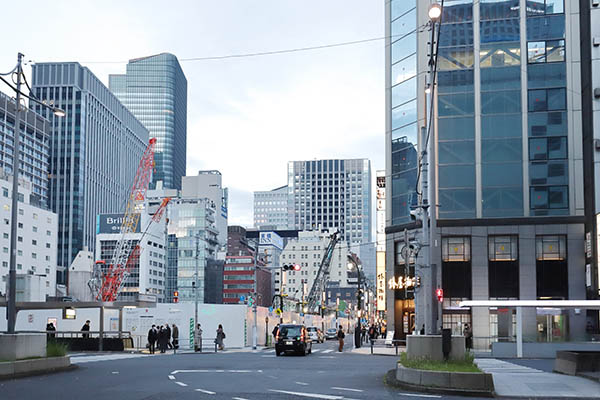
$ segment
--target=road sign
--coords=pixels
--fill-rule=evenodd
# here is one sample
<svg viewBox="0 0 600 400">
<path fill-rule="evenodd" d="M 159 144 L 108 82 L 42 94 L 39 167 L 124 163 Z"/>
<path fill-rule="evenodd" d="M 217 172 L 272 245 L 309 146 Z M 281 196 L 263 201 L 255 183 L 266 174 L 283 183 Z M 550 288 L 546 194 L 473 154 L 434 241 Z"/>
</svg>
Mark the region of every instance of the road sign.
<svg viewBox="0 0 600 400">
<path fill-rule="evenodd" d="M 277 315 L 281 315 L 282 314 L 282 310 L 279 308 L 278 307 L 275 311 L 275 312 Z"/>
<path fill-rule="evenodd" d="M 300 317 L 304 317 L 304 313 L 300 313 Z"/>
<path fill-rule="evenodd" d="M 239 297 L 239 301 L 242 302 L 244 302 L 246 298 L 244 297 L 246 296 L 242 295 Z"/>
<path fill-rule="evenodd" d="M 269 313 L 272 313 L 273 311 L 273 307 L 271 307 L 273 306 L 269 307 L 268 311 L 269 309 Z"/>
</svg>

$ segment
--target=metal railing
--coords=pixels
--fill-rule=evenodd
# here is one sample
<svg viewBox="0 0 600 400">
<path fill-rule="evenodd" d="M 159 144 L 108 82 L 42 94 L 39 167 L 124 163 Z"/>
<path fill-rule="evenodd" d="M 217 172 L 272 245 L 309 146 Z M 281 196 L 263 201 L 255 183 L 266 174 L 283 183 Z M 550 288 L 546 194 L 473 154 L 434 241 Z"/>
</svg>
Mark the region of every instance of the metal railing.
<svg viewBox="0 0 600 400">
<path fill-rule="evenodd" d="M 167 351 L 172 350 L 174 355 L 178 352 L 195 352 L 195 347 L 191 344 L 194 342 L 187 338 L 178 338 L 176 344 L 174 339 L 171 338 L 167 347 Z M 135 348 L 136 350 L 141 351 L 149 349 L 149 344 L 146 336 L 136 335 L 134 336 Z M 202 337 L 202 344 L 201 348 L 204 349 L 212 348 L 213 343 L 214 345 L 214 353 L 218 352 L 218 345 L 216 341 L 216 338 Z M 158 345 L 159 344 L 155 345 L 155 349 L 158 350 Z M 207 346 L 203 345 L 207 344 Z"/>
<path fill-rule="evenodd" d="M 371 355 L 375 354 L 374 349 L 379 347 L 380 348 L 384 347 L 385 348 L 395 348 L 395 355 L 398 355 L 399 351 L 398 348 L 402 346 L 406 346 L 406 340 L 399 340 L 379 339 L 369 339 L 370 345 Z"/>
</svg>

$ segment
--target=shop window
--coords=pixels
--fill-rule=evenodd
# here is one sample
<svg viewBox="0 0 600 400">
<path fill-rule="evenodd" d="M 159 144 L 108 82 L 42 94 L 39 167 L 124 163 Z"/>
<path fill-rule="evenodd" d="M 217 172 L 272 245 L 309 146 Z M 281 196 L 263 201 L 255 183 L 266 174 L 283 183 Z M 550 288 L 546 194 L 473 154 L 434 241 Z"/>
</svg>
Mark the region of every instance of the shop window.
<svg viewBox="0 0 600 400">
<path fill-rule="evenodd" d="M 488 239 L 488 264 L 489 298 L 519 298 L 519 277 L 518 246 L 518 236 L 490 236 Z"/>
<path fill-rule="evenodd" d="M 442 286 L 445 297 L 452 298 L 470 299 L 472 294 L 471 263 L 471 256 L 470 237 L 446 237 L 442 239 Z"/>
<path fill-rule="evenodd" d="M 559 299 L 568 299 L 568 266 L 567 257 L 566 236 L 555 236 L 545 235 L 536 237 L 536 281 L 537 295 L 538 299 L 546 299 L 550 298 Z"/>
</svg>

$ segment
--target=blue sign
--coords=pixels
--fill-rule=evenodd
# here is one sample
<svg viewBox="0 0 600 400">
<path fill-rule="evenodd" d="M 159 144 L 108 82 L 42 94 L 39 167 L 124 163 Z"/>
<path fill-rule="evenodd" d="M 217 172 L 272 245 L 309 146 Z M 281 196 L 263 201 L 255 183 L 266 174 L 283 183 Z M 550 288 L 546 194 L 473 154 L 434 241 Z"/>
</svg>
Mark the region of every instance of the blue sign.
<svg viewBox="0 0 600 400">
<path fill-rule="evenodd" d="M 304 317 L 304 313 L 300 313 L 300 317 Z"/>
<path fill-rule="evenodd" d="M 245 301 L 245 296 L 243 295 L 242 294 L 239 298 L 240 301 L 243 302 Z"/>
<path fill-rule="evenodd" d="M 272 313 L 274 309 L 273 309 L 272 305 L 271 307 L 269 307 L 268 311 L 269 309 L 269 313 Z"/>
</svg>

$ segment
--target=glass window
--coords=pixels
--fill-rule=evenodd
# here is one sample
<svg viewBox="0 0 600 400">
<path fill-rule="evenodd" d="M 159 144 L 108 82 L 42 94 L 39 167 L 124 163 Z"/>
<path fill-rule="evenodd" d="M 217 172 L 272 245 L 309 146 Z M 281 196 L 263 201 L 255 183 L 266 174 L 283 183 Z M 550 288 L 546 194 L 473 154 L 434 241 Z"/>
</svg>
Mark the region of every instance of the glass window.
<svg viewBox="0 0 600 400">
<path fill-rule="evenodd" d="M 518 42 L 520 38 L 520 27 L 518 18 L 511 18 L 511 19 L 480 21 L 480 27 L 481 43 L 508 42 Z"/>
<path fill-rule="evenodd" d="M 416 152 L 413 147 L 405 150 L 392 153 L 392 174 L 406 171 L 412 169 L 416 169 L 417 165 L 417 156 Z"/>
<path fill-rule="evenodd" d="M 529 90 L 528 95 L 528 105 L 529 103 L 528 109 L 530 112 L 537 111 L 547 111 L 547 105 L 546 90 Z"/>
<path fill-rule="evenodd" d="M 535 41 L 533 42 L 528 42 L 528 63 L 546 63 L 546 41 Z"/>
<path fill-rule="evenodd" d="M 392 107 L 398 106 L 416 98 L 417 83 L 416 76 L 398 85 L 392 87 Z"/>
<path fill-rule="evenodd" d="M 469 115 L 474 113 L 474 97 L 473 93 L 459 93 L 461 94 L 445 95 L 438 94 L 438 114 L 440 117 L 447 116 L 452 116 Z"/>
<path fill-rule="evenodd" d="M 566 63 L 547 63 L 545 64 L 530 64 L 528 67 L 528 88 L 531 89 L 537 88 L 560 87 L 566 86 Z"/>
<path fill-rule="evenodd" d="M 500 139 L 482 139 L 482 158 L 483 162 L 495 162 L 518 161 L 522 160 L 522 140 L 519 138 L 504 138 Z"/>
<path fill-rule="evenodd" d="M 521 101 L 520 90 L 504 90 L 506 91 L 486 92 L 481 92 L 481 114 L 498 114 L 517 113 L 521 111 Z"/>
<path fill-rule="evenodd" d="M 555 14 L 564 13 L 564 0 L 527 0 L 527 16 L 534 16 L 548 14 Z"/>
<path fill-rule="evenodd" d="M 449 70 L 468 69 L 473 68 L 474 62 L 473 47 L 447 47 L 445 48 L 439 48 L 438 53 L 438 70 L 441 71 Z"/>
<path fill-rule="evenodd" d="M 417 138 L 418 136 L 418 127 L 416 122 L 411 124 L 410 124 L 392 131 L 392 140 L 406 138 L 406 141 L 416 145 L 418 142 Z"/>
<path fill-rule="evenodd" d="M 392 66 L 392 85 L 400 83 L 415 76 L 416 76 L 416 54 L 412 55 L 398 62 Z"/>
<path fill-rule="evenodd" d="M 439 37 L 439 45 L 441 48 L 455 46 L 473 46 L 473 25 L 470 21 L 469 23 L 460 23 L 448 24 L 446 23 L 442 24 Z"/>
<path fill-rule="evenodd" d="M 548 161 L 544 162 L 530 162 L 529 175 L 531 185 L 564 185 L 568 184 L 568 168 L 567 161 Z"/>
<path fill-rule="evenodd" d="M 521 129 L 521 121 L 522 119 L 521 114 L 514 114 L 510 115 L 487 115 L 481 117 L 481 121 L 482 137 L 485 138 L 520 137 L 522 136 Z"/>
<path fill-rule="evenodd" d="M 549 261 L 550 260 L 566 260 L 566 236 L 561 235 L 557 236 L 544 235 L 542 236 L 536 236 L 536 259 Z"/>
<path fill-rule="evenodd" d="M 438 170 L 439 172 L 439 181 L 438 183 L 440 188 L 473 187 L 475 186 L 475 170 L 474 165 L 453 165 L 439 166 Z"/>
<path fill-rule="evenodd" d="M 501 67 L 495 68 L 481 68 L 481 91 L 516 89 L 520 89 L 521 83 L 521 71 L 520 67 Z"/>
<path fill-rule="evenodd" d="M 480 50 L 480 65 L 482 68 L 491 67 L 496 67 L 520 65 L 520 42 L 511 42 L 509 43 L 482 44 Z"/>
<path fill-rule="evenodd" d="M 417 108 L 416 99 L 392 109 L 392 130 L 397 128 L 408 124 L 417 120 Z"/>
<path fill-rule="evenodd" d="M 442 240 L 442 260 L 445 262 L 465 262 L 470 261 L 471 252 L 470 247 L 470 237 L 443 237 Z"/>
<path fill-rule="evenodd" d="M 488 239 L 489 261 L 514 261 L 518 259 L 518 236 L 489 236 Z"/>
<path fill-rule="evenodd" d="M 405 36 L 405 37 L 391 44 L 391 55 L 392 63 L 395 63 L 415 53 L 416 51 L 416 33 Z"/>
<path fill-rule="evenodd" d="M 523 195 L 522 186 L 518 186 L 514 187 L 506 187 L 494 188 L 486 187 L 482 188 L 482 212 L 484 217 L 494 217 L 519 216 L 523 216 Z"/>
<path fill-rule="evenodd" d="M 443 140 L 464 139 L 470 139 L 474 138 L 474 117 L 459 117 L 457 118 L 438 118 L 438 140 L 443 141 Z"/>
<path fill-rule="evenodd" d="M 482 186 L 487 187 L 491 186 L 495 187 L 504 186 L 514 186 L 522 181 L 522 164 L 513 162 L 514 163 L 482 163 Z"/>
<path fill-rule="evenodd" d="M 551 16 L 531 18 L 527 18 L 527 40 L 532 41 L 552 39 L 565 39 L 565 15 L 554 15 Z"/>
<path fill-rule="evenodd" d="M 439 189 L 439 202 L 440 206 L 439 211 L 440 218 L 475 218 L 475 189 Z"/>
<path fill-rule="evenodd" d="M 438 77 L 436 81 L 438 93 L 443 94 L 463 92 L 472 92 L 474 89 L 474 70 L 454 70 L 452 71 L 442 71 L 438 72 Z"/>
<path fill-rule="evenodd" d="M 514 18 L 519 18 L 519 0 L 480 0 L 480 16 L 481 20 L 491 19 Z"/>
<path fill-rule="evenodd" d="M 568 132 L 567 127 L 567 113 L 555 111 L 556 112 L 551 112 L 529 113 L 528 115 L 529 135 L 534 137 L 537 136 L 560 136 L 567 135 Z"/>
<path fill-rule="evenodd" d="M 551 111 L 562 110 L 566 109 L 566 89 L 562 88 L 556 89 L 547 89 L 547 100 L 548 110 Z"/>
<path fill-rule="evenodd" d="M 391 0 L 391 19 L 393 20 L 400 16 L 404 15 L 407 12 L 412 9 L 416 6 L 415 0 Z"/>
<path fill-rule="evenodd" d="M 438 144 L 438 156 L 439 164 L 473 163 L 475 160 L 475 150 L 474 141 L 456 141 L 444 142 L 440 141 Z"/>
<path fill-rule="evenodd" d="M 473 17 L 473 0 L 446 0 L 444 4 L 442 20 L 447 23 L 458 22 L 462 22 L 471 21 Z"/>
<path fill-rule="evenodd" d="M 400 17 L 391 22 L 391 40 L 394 41 L 410 33 L 415 32 L 416 28 L 416 7 L 414 9 L 406 13 Z"/>
</svg>

